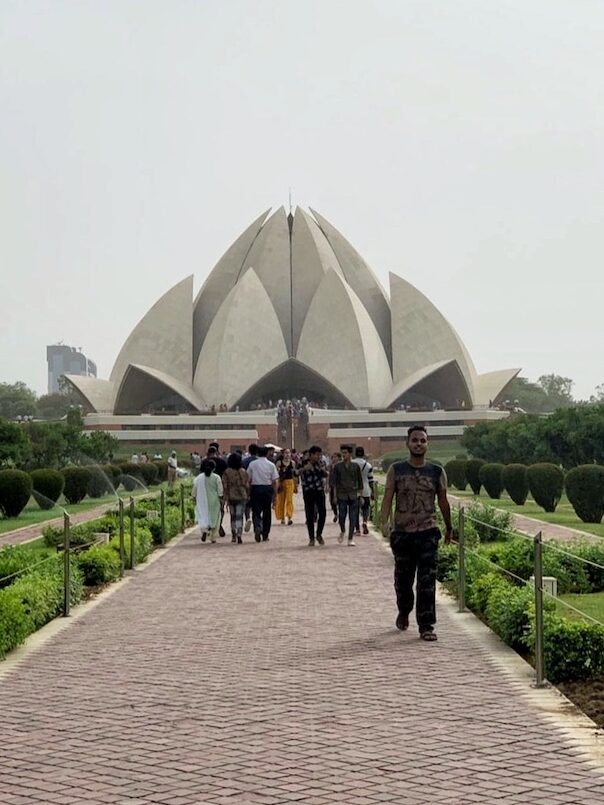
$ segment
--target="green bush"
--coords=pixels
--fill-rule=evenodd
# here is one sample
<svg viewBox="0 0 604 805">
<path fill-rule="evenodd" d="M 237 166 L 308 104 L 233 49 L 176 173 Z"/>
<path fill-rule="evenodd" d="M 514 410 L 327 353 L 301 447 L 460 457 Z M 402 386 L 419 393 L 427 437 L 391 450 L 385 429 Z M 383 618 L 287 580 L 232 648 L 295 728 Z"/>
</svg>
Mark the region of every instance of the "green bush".
<svg viewBox="0 0 604 805">
<path fill-rule="evenodd" d="M 111 582 L 119 578 L 120 572 L 120 565 L 119 556 L 111 545 L 95 545 L 78 555 L 78 564 L 84 578 L 84 583 L 88 586 L 95 586 Z"/>
<path fill-rule="evenodd" d="M 467 481 L 475 495 L 479 495 L 482 484 L 479 476 L 480 468 L 486 463 L 483 459 L 474 458 L 468 460 L 466 464 L 466 475 Z"/>
<path fill-rule="evenodd" d="M 33 489 L 33 495 L 41 509 L 46 510 L 54 508 L 63 490 L 65 481 L 64 477 L 61 472 L 53 469 L 36 469 L 30 473 Z"/>
<path fill-rule="evenodd" d="M 9 587 L 0 591 L 0 657 L 20 644 L 29 635 L 61 613 L 63 598 L 63 578 L 62 563 L 58 560 L 56 563 L 50 562 L 35 571 L 23 575 Z M 72 561 L 71 572 L 70 600 L 73 605 L 80 601 L 82 590 L 82 576 L 76 564 Z"/>
<path fill-rule="evenodd" d="M 34 630 L 33 624 L 25 609 L 23 602 L 11 587 L 5 590 L 0 590 L 0 658 L 4 657 L 9 651 L 22 643 Z"/>
<path fill-rule="evenodd" d="M 499 510 L 493 506 L 476 502 L 472 502 L 466 509 L 466 542 L 468 542 L 468 526 L 472 525 L 481 542 L 493 541 L 501 539 L 512 532 L 512 513 L 503 510 Z"/>
<path fill-rule="evenodd" d="M 140 465 L 140 472 L 144 483 L 147 487 L 158 484 L 159 471 L 155 464 L 148 462 Z"/>
<path fill-rule="evenodd" d="M 167 462 L 158 460 L 150 463 L 157 467 L 158 471 L 158 483 L 161 483 L 167 479 Z"/>
<path fill-rule="evenodd" d="M 572 680 L 588 679 L 604 674 L 604 627 L 592 623 L 567 619 L 551 613 L 546 613 L 544 627 L 544 659 L 546 678 L 553 683 Z M 530 642 L 534 646 L 534 625 L 530 634 Z"/>
<path fill-rule="evenodd" d="M 604 592 L 604 568 L 604 549 L 604 543 L 573 542 L 571 546 L 567 546 L 569 551 L 584 559 L 588 562 L 583 565 L 588 581 L 591 592 Z"/>
<path fill-rule="evenodd" d="M 503 578 L 502 574 L 494 570 L 490 570 L 486 569 L 481 575 L 470 574 L 468 588 L 466 594 L 466 601 L 470 608 L 480 615 L 484 617 L 490 596 L 495 589 L 512 586 Z"/>
<path fill-rule="evenodd" d="M 457 459 L 450 460 L 445 466 L 445 470 L 449 484 L 461 491 L 465 490 L 467 485 L 466 470 L 467 461 L 455 458 Z"/>
<path fill-rule="evenodd" d="M 531 606 L 534 600 L 534 589 L 530 586 L 523 586 L 517 587 L 509 583 L 498 583 L 493 589 L 487 600 L 485 611 L 485 615 L 490 627 L 509 645 L 515 649 L 520 649 L 525 645 L 526 635 L 530 627 L 530 618 Z"/>
<path fill-rule="evenodd" d="M 25 472 L 18 470 L 10 469 L 0 470 L 0 510 L 5 517 L 9 518 L 18 516 L 27 504 L 31 495 L 33 486 L 31 477 Z"/>
<path fill-rule="evenodd" d="M 67 467 L 62 470 L 65 480 L 65 484 L 63 492 L 64 496 L 68 503 L 74 505 L 81 502 L 87 494 L 90 482 L 91 474 L 89 469 L 85 467 Z"/>
<path fill-rule="evenodd" d="M 514 503 L 521 506 L 525 504 L 529 489 L 526 464 L 509 464 L 504 466 L 502 474 L 502 481 L 505 489 Z"/>
<path fill-rule="evenodd" d="M 453 578 L 457 567 L 458 557 L 458 549 L 456 545 L 451 544 L 449 545 L 442 545 L 439 547 L 437 564 L 437 579 L 441 582 L 447 582 Z"/>
<path fill-rule="evenodd" d="M 502 476 L 504 465 L 496 463 L 487 463 L 479 468 L 479 480 L 484 487 L 488 495 L 493 499 L 499 499 L 503 490 L 503 483 Z"/>
<path fill-rule="evenodd" d="M 130 463 L 124 463 L 119 465 L 122 473 L 120 479 L 123 486 L 126 491 L 131 491 L 144 485 L 141 469 L 142 465 Z"/>
<path fill-rule="evenodd" d="M 600 523 L 604 514 L 604 466 L 598 465 L 582 465 L 568 471 L 565 480 L 566 494 L 577 515 L 583 522 L 594 523 Z"/>
<path fill-rule="evenodd" d="M 87 491 L 88 497 L 96 499 L 113 493 L 114 489 L 112 480 L 112 476 L 108 476 L 103 467 L 94 466 L 87 467 L 90 475 Z"/>
<path fill-rule="evenodd" d="M 558 466 L 548 463 L 538 463 L 528 467 L 527 471 L 527 475 L 530 493 L 537 504 L 547 512 L 554 512 L 560 499 L 564 485 L 564 473 Z"/>
<path fill-rule="evenodd" d="M 11 585 L 18 577 L 13 574 L 19 573 L 20 574 L 35 563 L 40 561 L 45 557 L 38 552 L 33 550 L 25 545 L 11 545 L 0 550 L 0 588 Z"/>
<path fill-rule="evenodd" d="M 121 467 L 113 464 L 107 464 L 102 466 L 102 469 L 107 477 L 109 478 L 114 491 L 116 491 L 120 485 L 120 481 L 122 473 Z"/>
</svg>

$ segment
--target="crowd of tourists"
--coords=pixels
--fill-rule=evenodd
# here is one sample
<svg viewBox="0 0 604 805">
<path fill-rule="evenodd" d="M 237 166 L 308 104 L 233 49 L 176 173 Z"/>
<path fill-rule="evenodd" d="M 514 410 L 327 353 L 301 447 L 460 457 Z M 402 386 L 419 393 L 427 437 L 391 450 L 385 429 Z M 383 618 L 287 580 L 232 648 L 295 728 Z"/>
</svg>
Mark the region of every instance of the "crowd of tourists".
<svg viewBox="0 0 604 805">
<path fill-rule="evenodd" d="M 368 534 L 368 520 L 371 503 L 375 498 L 373 467 L 365 457 L 363 448 L 344 444 L 330 456 L 324 455 L 320 446 L 313 446 L 300 454 L 289 449 L 277 450 L 271 445 L 250 444 L 248 450 L 222 455 L 218 443 L 211 443 L 205 458 L 199 457 L 199 473 L 195 478 L 192 493 L 202 540 L 214 543 L 225 534 L 222 522 L 225 511 L 229 511 L 232 543 L 241 544 L 243 533 L 253 529 L 255 542 L 268 542 L 274 515 L 281 525 L 293 525 L 295 493 L 301 485 L 309 546 L 325 545 L 323 532 L 327 516 L 327 501 L 339 527 L 338 542 L 354 546 L 356 536 Z M 441 536 L 436 517 L 436 501 L 445 523 L 445 543 L 452 540 L 451 512 L 447 498 L 447 481 L 444 469 L 425 460 L 428 444 L 425 426 L 411 426 L 407 436 L 409 459 L 392 464 L 387 474 L 381 512 L 382 531 L 389 540 L 394 557 L 394 582 L 398 612 L 395 626 L 403 631 L 409 628 L 409 616 L 414 604 L 420 637 L 428 642 L 436 640 L 435 588 L 438 546 Z"/>
<path fill-rule="evenodd" d="M 250 444 L 247 451 L 234 451 L 227 455 L 221 453 L 218 443 L 214 442 L 209 447 L 204 458 L 197 451 L 191 454 L 194 478 L 192 495 L 196 503 L 196 515 L 203 541 L 217 542 L 217 538 L 226 534 L 223 523 L 225 513 L 229 512 L 232 543 L 243 543 L 243 533 L 253 530 L 255 542 L 268 541 L 274 517 L 280 525 L 293 525 L 295 496 L 301 487 L 309 546 L 324 545 L 323 532 L 327 514 L 327 501 L 333 514 L 333 522 L 339 522 L 338 542 L 355 546 L 355 536 L 367 535 L 370 506 L 374 496 L 373 466 L 365 457 L 363 448 L 342 445 L 339 452 L 326 456 L 318 445 L 300 453 L 286 449 L 279 450 L 271 445 L 261 446 Z M 175 453 L 168 458 L 169 483 L 173 481 L 176 459 Z"/>
</svg>

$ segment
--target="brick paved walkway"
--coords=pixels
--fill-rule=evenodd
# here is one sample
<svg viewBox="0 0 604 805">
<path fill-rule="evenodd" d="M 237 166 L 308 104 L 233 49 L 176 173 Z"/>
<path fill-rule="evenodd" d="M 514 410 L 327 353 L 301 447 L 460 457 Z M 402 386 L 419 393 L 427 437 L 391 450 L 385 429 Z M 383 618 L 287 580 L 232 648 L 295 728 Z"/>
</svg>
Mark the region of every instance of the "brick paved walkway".
<svg viewBox="0 0 604 805">
<path fill-rule="evenodd" d="M 336 526 L 328 526 L 326 548 L 307 548 L 302 526 L 275 528 L 268 544 L 201 544 L 193 533 L 32 654 L 1 681 L 0 800 L 4 805 L 68 804 L 165 805 L 279 803 L 370 805 L 377 803 L 525 803 L 554 805 L 604 803 L 604 781 L 540 714 L 492 659 L 484 642 L 464 629 L 450 608 L 441 608 L 438 644 L 420 643 L 414 631 L 403 634 L 395 631 L 390 558 L 372 537 L 359 539 L 356 549 L 336 544 Z"/>
</svg>

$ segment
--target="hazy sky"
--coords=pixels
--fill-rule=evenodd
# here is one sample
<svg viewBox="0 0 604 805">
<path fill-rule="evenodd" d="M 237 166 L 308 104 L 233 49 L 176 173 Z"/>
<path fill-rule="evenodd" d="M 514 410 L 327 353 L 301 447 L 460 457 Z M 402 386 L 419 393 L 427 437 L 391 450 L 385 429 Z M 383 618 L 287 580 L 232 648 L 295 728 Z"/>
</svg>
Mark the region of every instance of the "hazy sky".
<svg viewBox="0 0 604 805">
<path fill-rule="evenodd" d="M 462 335 L 480 371 L 519 365 L 530 379 L 551 371 L 574 378 L 576 396 L 586 397 L 603 381 L 604 261 L 604 2 L 598 0 L 166 0 L 0 0 L 0 381 L 23 380 L 40 392 L 46 392 L 45 346 L 59 340 L 83 348 L 105 378 L 132 327 L 165 290 L 192 272 L 197 289 L 231 241 L 266 207 L 286 204 L 291 185 L 295 204 L 317 208 L 355 245 L 387 287 L 387 271 L 399 273 L 429 296 Z"/>
</svg>

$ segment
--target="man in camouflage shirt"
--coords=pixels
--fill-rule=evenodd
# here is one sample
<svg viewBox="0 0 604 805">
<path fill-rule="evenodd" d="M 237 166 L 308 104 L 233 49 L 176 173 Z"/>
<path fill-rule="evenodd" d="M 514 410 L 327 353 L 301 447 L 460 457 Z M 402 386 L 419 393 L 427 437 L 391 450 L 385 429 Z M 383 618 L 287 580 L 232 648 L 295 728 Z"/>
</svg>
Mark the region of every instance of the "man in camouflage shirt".
<svg viewBox="0 0 604 805">
<path fill-rule="evenodd" d="M 435 641 L 434 625 L 436 621 L 435 604 L 435 591 L 438 543 L 441 535 L 437 525 L 435 506 L 436 498 L 445 523 L 445 544 L 450 543 L 452 536 L 451 513 L 446 491 L 447 480 L 444 468 L 425 461 L 428 444 L 427 430 L 421 425 L 408 428 L 407 444 L 410 454 L 408 459 L 392 465 L 388 471 L 381 513 L 384 536 L 389 536 L 395 561 L 394 580 L 398 608 L 397 629 L 406 630 L 409 625 L 409 616 L 414 604 L 413 584 L 417 573 L 416 591 L 417 595 L 416 616 L 421 639 Z M 393 498 L 395 500 L 394 529 L 390 523 Z"/>
</svg>

